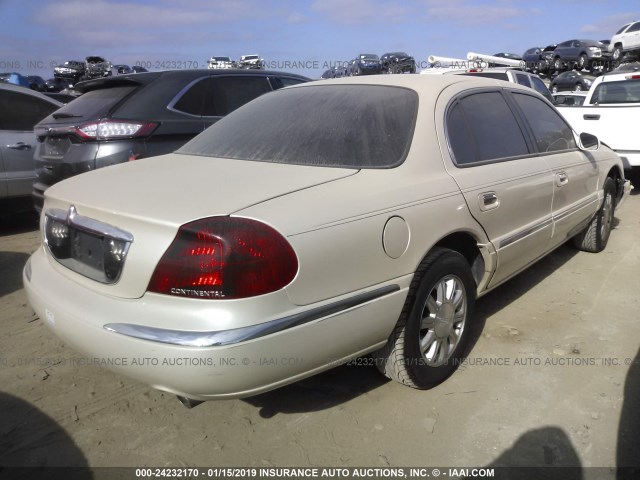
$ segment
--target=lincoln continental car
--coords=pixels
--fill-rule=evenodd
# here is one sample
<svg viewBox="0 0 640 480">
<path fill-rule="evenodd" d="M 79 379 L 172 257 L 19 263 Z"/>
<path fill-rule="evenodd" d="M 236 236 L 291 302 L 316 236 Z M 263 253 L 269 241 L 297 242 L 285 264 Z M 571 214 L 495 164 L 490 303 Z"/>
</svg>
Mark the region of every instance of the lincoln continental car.
<svg viewBox="0 0 640 480">
<path fill-rule="evenodd" d="M 612 229 L 614 211 L 630 190 L 619 157 L 590 134 L 576 134 L 550 103 L 530 88 L 495 80 L 458 76 L 419 76 L 354 77 L 314 82 L 269 93 L 240 108 L 171 154 L 123 164 L 76 176 L 48 188 L 41 218 L 42 244 L 25 265 L 24 281 L 29 301 L 43 322 L 69 346 L 123 374 L 180 397 L 185 402 L 250 396 L 286 385 L 369 353 L 383 374 L 411 387 L 427 389 L 445 380 L 468 352 L 476 298 L 497 287 L 569 239 L 582 251 L 603 251 Z"/>
</svg>

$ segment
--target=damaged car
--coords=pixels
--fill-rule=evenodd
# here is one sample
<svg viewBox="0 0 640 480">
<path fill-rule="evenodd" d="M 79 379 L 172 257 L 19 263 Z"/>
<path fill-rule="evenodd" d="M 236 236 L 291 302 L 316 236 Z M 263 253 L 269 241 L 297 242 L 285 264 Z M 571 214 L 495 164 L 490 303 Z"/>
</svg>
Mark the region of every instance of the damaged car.
<svg viewBox="0 0 640 480">
<path fill-rule="evenodd" d="M 112 67 L 111 63 L 102 57 L 96 56 L 90 56 L 85 58 L 85 72 L 83 80 L 87 80 L 91 79 L 100 78 L 112 75 Z"/>
<path fill-rule="evenodd" d="M 467 355 L 475 329 L 483 322 L 474 315 L 474 302 L 570 239 L 581 251 L 598 252 L 605 248 L 614 225 L 614 213 L 630 190 L 620 157 L 590 134 L 577 134 L 549 102 L 528 87 L 492 79 L 455 75 L 383 75 L 307 82 L 264 95 L 235 110 L 174 153 L 90 172 L 59 183 L 47 190 L 41 222 L 42 244 L 26 263 L 23 279 L 29 302 L 43 323 L 68 345 L 90 357 L 102 359 L 109 369 L 179 396 L 187 406 L 199 401 L 252 396 L 306 378 L 369 353 L 383 374 L 412 388 L 429 389 L 449 378 Z"/>
<path fill-rule="evenodd" d="M 66 61 L 61 65 L 54 68 L 54 77 L 57 78 L 67 80 L 73 84 L 77 83 L 79 81 L 85 76 L 86 68 L 86 64 L 80 61 L 70 60 L 71 61 Z"/>
</svg>

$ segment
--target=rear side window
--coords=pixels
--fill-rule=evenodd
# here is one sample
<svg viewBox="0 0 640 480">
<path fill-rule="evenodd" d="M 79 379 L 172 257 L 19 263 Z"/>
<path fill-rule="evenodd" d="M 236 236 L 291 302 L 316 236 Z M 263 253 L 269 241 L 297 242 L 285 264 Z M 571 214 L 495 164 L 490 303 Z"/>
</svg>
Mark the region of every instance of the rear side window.
<svg viewBox="0 0 640 480">
<path fill-rule="evenodd" d="M 601 104 L 606 103 L 640 103 L 640 80 L 622 80 L 624 81 L 603 82 L 598 85 L 595 90 L 590 103 L 597 103 Z"/>
<path fill-rule="evenodd" d="M 528 76 L 522 73 L 516 73 L 515 75 L 518 84 L 528 87 L 532 87 Z"/>
<path fill-rule="evenodd" d="M 279 90 L 254 101 L 219 121 L 181 148 L 177 153 L 291 164 L 357 168 L 389 168 L 399 165 L 407 155 L 413 135 L 418 105 L 418 96 L 414 91 L 399 87 L 364 85 L 326 85 Z"/>
<path fill-rule="evenodd" d="M 577 148 L 572 130 L 554 109 L 538 98 L 529 95 L 514 93 L 514 98 L 521 109 L 529 124 L 533 132 L 539 153 L 560 151 Z"/>
<path fill-rule="evenodd" d="M 204 78 L 192 84 L 189 89 L 185 92 L 173 106 L 173 109 L 192 115 L 200 116 L 202 111 L 204 101 L 207 90 L 208 82 L 208 78 Z"/>
<path fill-rule="evenodd" d="M 258 76 L 237 76 L 239 77 L 213 76 L 208 81 L 208 86 L 207 95 L 204 102 L 202 116 L 225 116 L 250 101 L 272 90 L 266 77 Z"/>
<path fill-rule="evenodd" d="M 33 130 L 34 126 L 53 112 L 57 110 L 57 106 L 38 98 L 29 95 L 25 95 L 15 92 L 0 90 L 0 130 L 25 131 L 29 131 Z"/>
<path fill-rule="evenodd" d="M 299 84 L 299 83 L 303 83 L 306 81 L 301 79 L 292 77 L 270 77 L 275 90 L 277 89 L 286 87 Z"/>
<path fill-rule="evenodd" d="M 248 76 L 212 76 L 204 78 L 192 84 L 186 92 L 182 94 L 172 107 L 175 110 L 192 115 L 210 117 L 219 117 L 224 116 L 252 100 L 272 90 L 267 78 L 263 76 Z"/>
<path fill-rule="evenodd" d="M 449 111 L 447 118 L 447 133 L 452 151 L 457 164 L 468 164 L 526 155 L 530 153 L 527 146 L 525 138 L 508 104 L 500 92 L 481 92 L 462 97 Z M 472 144 L 474 151 L 470 151 Z"/>
<path fill-rule="evenodd" d="M 62 113 L 74 116 L 70 118 L 82 119 L 87 120 L 100 118 L 107 115 L 113 107 L 138 88 L 137 86 L 104 88 L 92 90 L 78 97 L 74 100 L 61 108 L 57 113 Z M 47 121 L 55 122 L 57 121 L 68 122 L 70 117 L 66 115 L 63 116 L 67 118 L 60 117 L 60 121 L 53 118 L 47 118 Z"/>
<path fill-rule="evenodd" d="M 449 111 L 447 126 L 447 132 L 450 145 L 455 157 L 457 164 L 469 164 L 476 161 L 476 146 L 474 141 L 469 132 L 460 103 L 456 103 Z"/>
</svg>

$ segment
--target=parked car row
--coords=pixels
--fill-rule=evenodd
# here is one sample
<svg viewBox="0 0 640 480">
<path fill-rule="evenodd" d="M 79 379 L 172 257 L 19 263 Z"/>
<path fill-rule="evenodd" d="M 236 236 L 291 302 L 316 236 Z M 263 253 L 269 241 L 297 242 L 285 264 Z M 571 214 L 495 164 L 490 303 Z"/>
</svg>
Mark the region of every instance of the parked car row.
<svg viewBox="0 0 640 480">
<path fill-rule="evenodd" d="M 257 54 L 249 54 L 247 55 L 242 55 L 237 62 L 232 60 L 227 56 L 212 56 L 207 63 L 209 69 L 231 69 L 235 68 L 244 69 L 265 69 L 265 61 Z"/>
<path fill-rule="evenodd" d="M 83 95 L 44 119 L 34 128 L 38 140 L 34 155 L 37 179 L 32 188 L 36 210 L 42 209 L 45 190 L 59 181 L 77 174 L 120 163 L 172 152 L 224 116 L 264 93 L 309 80 L 305 77 L 293 74 L 253 70 L 247 71 L 175 70 L 115 76 L 83 82 L 75 86 Z"/>
<path fill-rule="evenodd" d="M 399 51 L 386 53 L 379 57 L 375 54 L 364 53 L 360 54 L 345 64 L 336 66 L 326 71 L 322 74 L 321 78 L 335 78 L 383 73 L 388 74 L 416 73 L 416 63 L 413 57 L 404 52 Z"/>
<path fill-rule="evenodd" d="M 54 68 L 54 77 L 64 79 L 74 83 L 84 80 L 99 78 L 112 75 L 112 64 L 102 57 L 96 56 L 87 56 L 84 61 L 77 61 L 73 60 L 67 61 L 62 64 Z"/>
<path fill-rule="evenodd" d="M 527 50 L 522 56 L 528 70 L 538 73 L 560 72 L 573 69 L 580 71 L 588 70 L 592 73 L 606 72 L 615 69 L 626 57 L 628 61 L 640 53 L 640 21 L 634 21 L 624 25 L 608 40 L 574 39 L 551 45 L 544 48 L 536 47 Z"/>
</svg>

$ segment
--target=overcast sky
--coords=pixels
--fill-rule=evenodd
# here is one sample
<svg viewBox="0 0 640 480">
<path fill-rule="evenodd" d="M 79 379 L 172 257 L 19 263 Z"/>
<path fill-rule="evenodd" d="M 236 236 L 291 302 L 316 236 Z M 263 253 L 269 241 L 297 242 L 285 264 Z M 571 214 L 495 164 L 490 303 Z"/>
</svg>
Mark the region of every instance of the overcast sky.
<svg viewBox="0 0 640 480">
<path fill-rule="evenodd" d="M 510 52 L 521 54 L 528 48 L 575 38 L 608 39 L 626 22 L 640 19 L 640 0 L 421 0 L 390 1 L 376 0 L 151 0 L 0 0 L 0 70 L 52 77 L 52 65 L 92 55 L 104 56 L 114 64 L 143 65 L 150 69 L 206 67 L 206 61 L 213 55 L 237 58 L 241 55 L 258 53 L 275 69 L 291 71 L 315 77 L 337 62 L 346 61 L 361 53 L 382 54 L 389 51 L 404 50 L 423 63 L 430 54 L 461 58 L 469 51 L 485 53 Z"/>
</svg>

